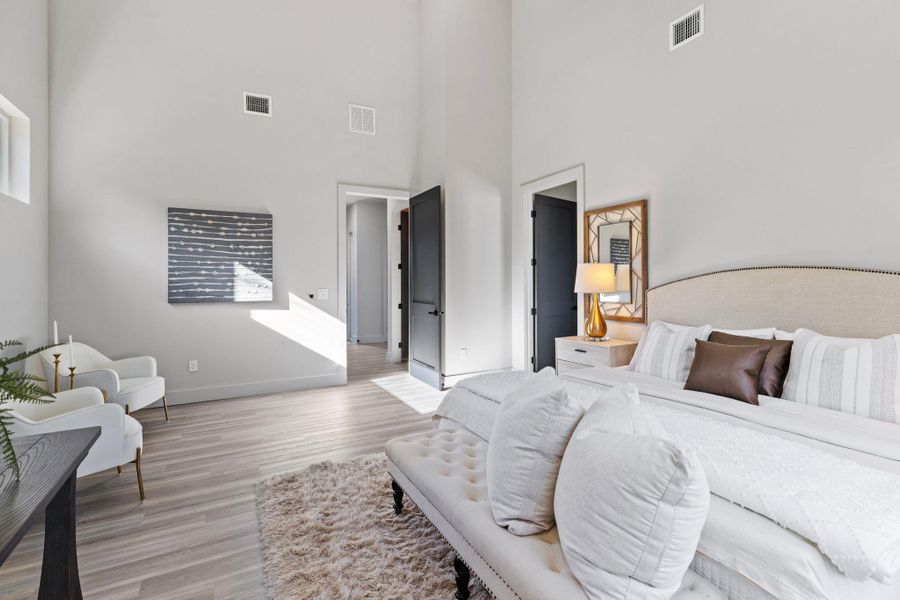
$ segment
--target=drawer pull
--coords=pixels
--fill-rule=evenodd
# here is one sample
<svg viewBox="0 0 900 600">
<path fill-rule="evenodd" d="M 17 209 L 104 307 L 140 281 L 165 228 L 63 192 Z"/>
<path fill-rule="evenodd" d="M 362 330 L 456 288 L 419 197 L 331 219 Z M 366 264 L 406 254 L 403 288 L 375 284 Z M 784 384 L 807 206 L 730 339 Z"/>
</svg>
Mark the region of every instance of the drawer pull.
<svg viewBox="0 0 900 600">
<path fill-rule="evenodd" d="M 587 350 L 579 348 L 574 348 L 575 352 L 582 353 L 587 353 Z"/>
</svg>

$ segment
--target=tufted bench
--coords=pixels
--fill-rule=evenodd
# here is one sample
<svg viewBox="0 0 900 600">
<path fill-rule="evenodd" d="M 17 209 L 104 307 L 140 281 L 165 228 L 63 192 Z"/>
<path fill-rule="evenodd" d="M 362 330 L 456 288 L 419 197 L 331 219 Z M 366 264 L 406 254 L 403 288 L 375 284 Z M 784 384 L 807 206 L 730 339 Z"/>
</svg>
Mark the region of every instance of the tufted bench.
<svg viewBox="0 0 900 600">
<path fill-rule="evenodd" d="M 556 528 L 537 535 L 522 537 L 515 536 L 495 523 L 489 504 L 485 476 L 486 442 L 464 429 L 447 428 L 393 439 L 385 447 L 389 472 L 395 483 L 395 506 L 399 512 L 404 492 L 410 497 L 457 552 L 457 598 L 466 599 L 469 571 L 473 571 L 492 595 L 499 600 L 587 600 L 585 593 L 569 569 L 562 552 Z M 723 598 L 716 588 L 689 570 L 683 588 L 672 600 L 713 600 Z"/>
</svg>

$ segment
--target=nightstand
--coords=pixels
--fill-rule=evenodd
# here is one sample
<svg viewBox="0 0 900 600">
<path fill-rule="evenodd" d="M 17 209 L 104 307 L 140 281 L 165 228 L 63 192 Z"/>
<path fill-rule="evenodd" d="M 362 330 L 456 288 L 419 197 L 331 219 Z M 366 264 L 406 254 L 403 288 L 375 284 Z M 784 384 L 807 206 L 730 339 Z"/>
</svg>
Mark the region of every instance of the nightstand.
<svg viewBox="0 0 900 600">
<path fill-rule="evenodd" d="M 574 370 L 599 366 L 612 367 L 617 367 L 629 364 L 637 346 L 637 342 L 621 340 L 595 341 L 586 340 L 581 336 L 555 338 L 556 358 L 556 370 L 558 375 Z"/>
</svg>

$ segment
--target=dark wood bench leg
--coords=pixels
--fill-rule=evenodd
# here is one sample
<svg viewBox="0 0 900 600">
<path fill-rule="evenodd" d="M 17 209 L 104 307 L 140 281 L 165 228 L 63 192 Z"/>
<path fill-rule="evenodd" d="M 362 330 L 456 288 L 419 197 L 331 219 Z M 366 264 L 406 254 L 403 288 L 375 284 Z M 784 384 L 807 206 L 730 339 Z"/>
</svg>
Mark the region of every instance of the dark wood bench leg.
<svg viewBox="0 0 900 600">
<path fill-rule="evenodd" d="M 393 493 L 394 509 L 396 515 L 401 514 L 403 507 L 403 499 L 404 493 L 401 487 L 392 479 L 391 485 Z"/>
<path fill-rule="evenodd" d="M 469 590 L 470 576 L 470 571 L 467 565 L 457 556 L 454 557 L 454 562 L 455 578 L 457 589 L 455 596 L 456 600 L 468 600 L 470 596 Z"/>
<path fill-rule="evenodd" d="M 46 508 L 45 534 L 43 560 L 38 600 L 82 600 L 77 560 L 76 545 L 76 474 L 73 472 L 69 479 L 64 483 Z"/>
</svg>

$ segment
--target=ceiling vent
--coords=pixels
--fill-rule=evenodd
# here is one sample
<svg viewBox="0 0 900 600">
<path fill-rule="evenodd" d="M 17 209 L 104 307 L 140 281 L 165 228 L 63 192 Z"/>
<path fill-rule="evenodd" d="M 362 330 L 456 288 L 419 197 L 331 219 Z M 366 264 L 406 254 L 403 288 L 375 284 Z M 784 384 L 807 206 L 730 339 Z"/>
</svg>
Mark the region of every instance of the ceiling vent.
<svg viewBox="0 0 900 600">
<path fill-rule="evenodd" d="M 244 92 L 244 112 L 247 114 L 251 114 L 265 116 L 272 116 L 272 100 L 271 96 Z"/>
<path fill-rule="evenodd" d="M 375 126 L 375 108 L 351 104 L 349 106 L 349 123 L 351 132 L 371 135 L 375 135 L 376 131 Z"/>
<path fill-rule="evenodd" d="M 669 50 L 673 51 L 678 48 L 699 37 L 704 33 L 704 6 L 702 5 L 676 20 L 670 23 L 670 31 L 669 35 L 670 41 Z"/>
</svg>

